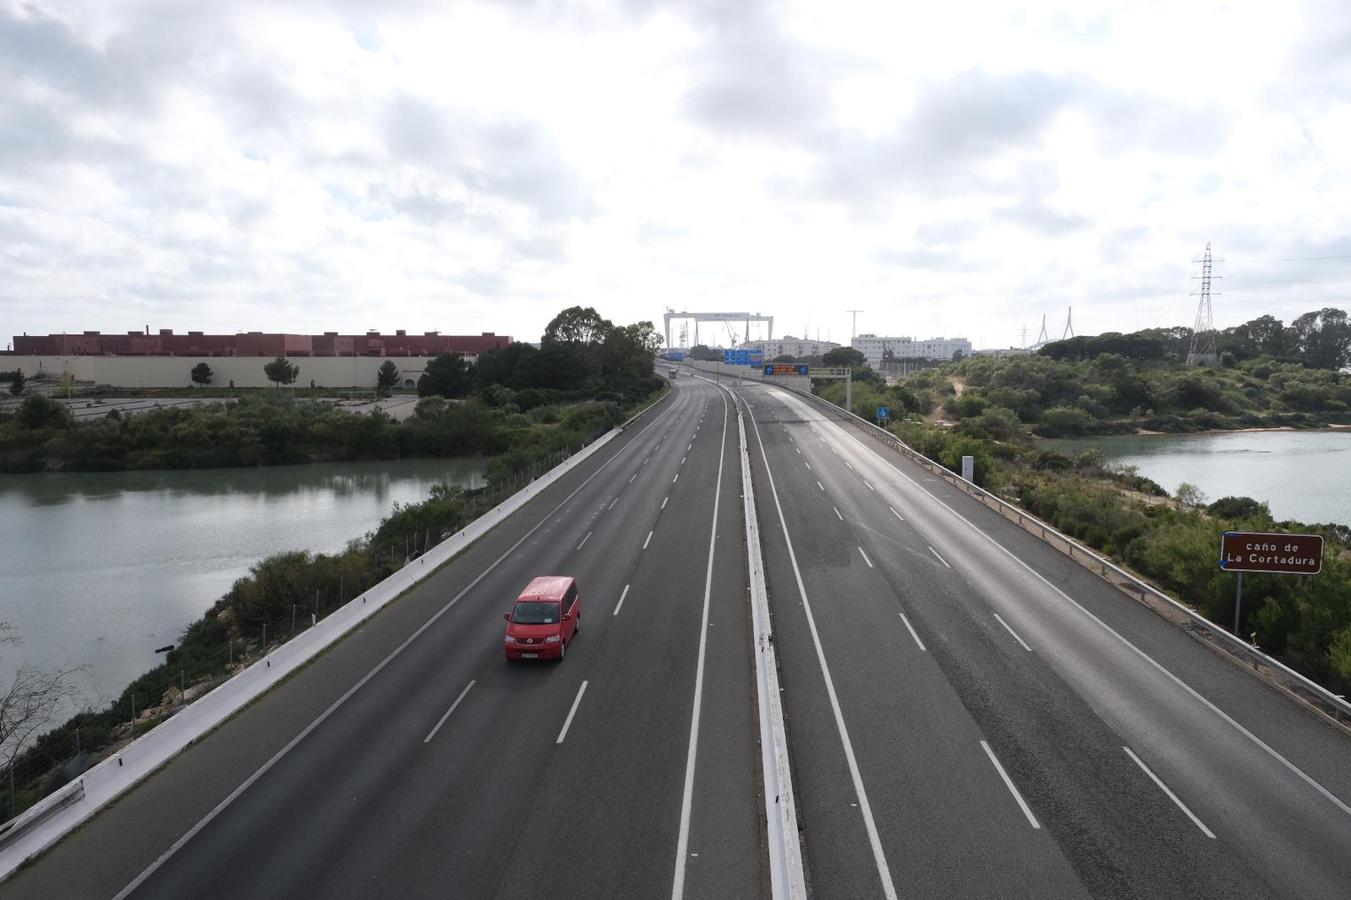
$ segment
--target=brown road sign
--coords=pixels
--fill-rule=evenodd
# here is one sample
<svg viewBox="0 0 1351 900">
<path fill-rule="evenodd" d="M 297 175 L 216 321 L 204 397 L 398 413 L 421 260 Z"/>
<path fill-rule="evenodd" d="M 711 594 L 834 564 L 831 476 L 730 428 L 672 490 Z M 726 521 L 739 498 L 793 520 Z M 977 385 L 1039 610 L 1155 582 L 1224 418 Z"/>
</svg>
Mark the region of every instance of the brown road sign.
<svg viewBox="0 0 1351 900">
<path fill-rule="evenodd" d="M 1321 570 L 1324 545 L 1323 536 L 1315 534 L 1300 534 L 1224 532 L 1222 536 L 1220 566 L 1227 571 L 1296 574 L 1318 574 Z"/>
</svg>

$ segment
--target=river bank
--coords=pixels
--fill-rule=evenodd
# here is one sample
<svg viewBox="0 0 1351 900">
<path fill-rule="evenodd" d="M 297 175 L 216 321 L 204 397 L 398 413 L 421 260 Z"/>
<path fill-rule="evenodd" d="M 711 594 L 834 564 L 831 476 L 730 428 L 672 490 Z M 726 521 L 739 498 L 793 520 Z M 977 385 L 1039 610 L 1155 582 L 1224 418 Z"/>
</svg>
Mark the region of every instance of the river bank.
<svg viewBox="0 0 1351 900">
<path fill-rule="evenodd" d="M 402 460 L 216 470 L 0 475 L 0 544 L 9 551 L 0 559 L 0 583 L 5 584 L 4 618 L 23 640 L 0 655 L 0 683 L 8 683 L 17 667 L 27 662 L 48 669 L 87 668 L 76 681 L 78 706 L 102 705 L 159 659 L 153 650 L 171 644 L 257 561 L 283 549 L 335 554 L 376 526 L 397 505 L 424 501 L 434 484 L 447 483 L 469 490 L 485 487 L 486 459 Z"/>
<path fill-rule="evenodd" d="M 1175 434 L 1144 434 L 1037 440 L 1036 447 L 1072 455 L 1091 450 L 1101 454 L 1105 462 L 1131 468 L 1174 494 L 1181 483 L 1195 485 L 1211 502 L 1225 496 L 1248 496 L 1266 503 L 1277 520 L 1328 522 L 1351 526 L 1351 490 L 1328 489 L 1346 481 L 1346 473 L 1351 471 L 1351 428 L 1312 430 L 1272 429 Z"/>
</svg>

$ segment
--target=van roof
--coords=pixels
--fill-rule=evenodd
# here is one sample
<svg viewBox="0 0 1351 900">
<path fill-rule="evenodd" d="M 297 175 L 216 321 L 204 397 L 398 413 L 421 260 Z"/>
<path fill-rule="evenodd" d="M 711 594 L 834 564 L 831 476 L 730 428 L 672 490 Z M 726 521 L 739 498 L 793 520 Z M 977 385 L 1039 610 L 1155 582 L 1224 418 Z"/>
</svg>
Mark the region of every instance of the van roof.
<svg viewBox="0 0 1351 900">
<path fill-rule="evenodd" d="M 536 576 L 523 590 L 517 599 L 532 599 L 561 600 L 569 587 L 574 583 L 575 579 L 570 576 Z"/>
</svg>

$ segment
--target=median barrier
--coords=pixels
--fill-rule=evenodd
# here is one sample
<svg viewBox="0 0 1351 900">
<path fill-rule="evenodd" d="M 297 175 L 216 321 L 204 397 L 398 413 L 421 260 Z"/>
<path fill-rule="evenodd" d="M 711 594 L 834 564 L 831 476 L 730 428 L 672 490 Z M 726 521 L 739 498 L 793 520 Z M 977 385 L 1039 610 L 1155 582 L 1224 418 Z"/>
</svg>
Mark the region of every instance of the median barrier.
<svg viewBox="0 0 1351 900">
<path fill-rule="evenodd" d="M 1143 604 L 1195 636 L 1204 638 L 1206 645 L 1224 652 L 1307 708 L 1325 716 L 1344 730 L 1351 721 L 1351 703 L 1326 689 L 1191 609 L 1137 576 L 1083 545 L 1032 514 L 996 496 L 916 451 L 890 432 L 809 392 L 786 385 L 781 386 L 803 396 L 845 421 L 864 429 L 866 433 L 910 459 L 929 472 L 961 490 L 1060 552 L 1128 597 Z"/>
<path fill-rule="evenodd" d="M 794 789 L 792 783 L 785 722 L 778 676 L 778 661 L 773 641 L 772 626 L 753 490 L 749 451 L 741 406 L 738 401 L 737 414 L 748 569 L 756 668 L 762 774 L 771 880 L 771 896 L 777 900 L 796 900 L 807 897 Z"/>
<path fill-rule="evenodd" d="M 27 859 L 45 850 L 104 806 L 253 701 L 443 565 L 622 433 L 631 424 L 666 398 L 665 394 L 445 540 L 285 643 L 81 775 L 75 782 L 41 801 L 0 828 L 0 881 L 7 877 Z"/>
</svg>

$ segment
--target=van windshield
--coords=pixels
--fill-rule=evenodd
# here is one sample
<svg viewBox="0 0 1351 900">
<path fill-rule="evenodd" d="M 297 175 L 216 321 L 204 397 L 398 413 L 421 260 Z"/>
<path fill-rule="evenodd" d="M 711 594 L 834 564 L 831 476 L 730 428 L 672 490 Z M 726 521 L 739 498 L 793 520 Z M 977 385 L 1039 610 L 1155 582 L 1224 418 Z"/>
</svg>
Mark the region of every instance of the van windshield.
<svg viewBox="0 0 1351 900">
<path fill-rule="evenodd" d="M 545 601 L 520 601 L 515 606 L 512 618 L 513 623 L 538 625 L 556 623 L 559 619 L 559 608 L 558 603 Z"/>
</svg>

